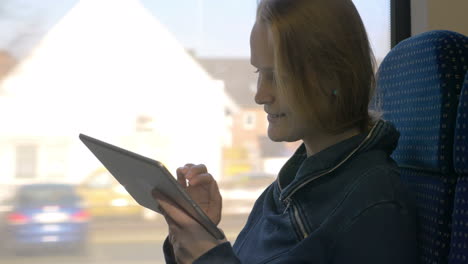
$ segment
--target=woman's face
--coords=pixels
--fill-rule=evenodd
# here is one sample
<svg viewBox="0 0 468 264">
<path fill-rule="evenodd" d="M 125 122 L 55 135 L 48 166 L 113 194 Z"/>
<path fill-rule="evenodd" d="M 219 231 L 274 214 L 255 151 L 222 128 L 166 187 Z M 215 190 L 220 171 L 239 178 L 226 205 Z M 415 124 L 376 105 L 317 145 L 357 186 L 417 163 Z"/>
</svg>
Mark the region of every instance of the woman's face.
<svg viewBox="0 0 468 264">
<path fill-rule="evenodd" d="M 277 96 L 277 91 L 274 76 L 274 61 L 273 44 L 271 40 L 270 32 L 264 24 L 257 22 L 254 26 L 252 30 L 250 42 L 251 48 L 251 64 L 258 69 L 258 80 L 255 98 L 256 103 L 264 106 L 264 109 L 267 114 L 268 124 L 268 135 L 270 139 L 277 142 L 282 141 L 292 142 L 303 139 L 307 135 L 311 136 L 312 129 L 310 123 L 298 117 L 298 115 L 293 113 L 285 102 Z"/>
</svg>

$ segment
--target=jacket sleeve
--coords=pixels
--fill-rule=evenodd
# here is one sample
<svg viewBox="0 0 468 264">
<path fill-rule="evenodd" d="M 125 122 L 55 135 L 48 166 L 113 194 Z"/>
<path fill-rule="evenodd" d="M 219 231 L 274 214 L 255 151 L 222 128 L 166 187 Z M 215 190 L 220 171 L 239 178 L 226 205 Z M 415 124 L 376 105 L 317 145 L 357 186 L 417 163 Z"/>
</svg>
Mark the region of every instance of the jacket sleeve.
<svg viewBox="0 0 468 264">
<path fill-rule="evenodd" d="M 219 245 L 210 250 L 200 257 L 193 262 L 195 264 L 214 264 L 218 263 L 229 264 L 241 264 L 241 263 L 234 253 L 231 245 L 228 241 L 224 243 Z M 163 251 L 166 263 L 169 264 L 177 264 L 176 260 L 174 255 L 172 246 L 167 237 L 163 246 Z"/>
<path fill-rule="evenodd" d="M 230 243 L 229 242 L 225 242 L 225 243 L 219 245 L 213 248 L 197 259 L 192 263 L 195 264 L 215 264 L 219 263 L 226 264 L 241 264 L 240 260 L 237 258 Z"/>
<path fill-rule="evenodd" d="M 172 244 L 169 242 L 169 238 L 167 237 L 163 245 L 163 252 L 165 260 L 167 264 L 177 264 L 173 250 Z"/>
<path fill-rule="evenodd" d="M 411 264 L 418 263 L 418 252 L 415 231 L 416 227 L 415 218 L 410 215 L 407 210 L 394 203 L 388 202 L 375 205 L 362 212 L 341 234 L 337 239 L 334 247 L 332 250 L 332 259 L 331 263 L 335 264 L 352 263 L 369 264 L 373 263 L 388 264 Z"/>
</svg>

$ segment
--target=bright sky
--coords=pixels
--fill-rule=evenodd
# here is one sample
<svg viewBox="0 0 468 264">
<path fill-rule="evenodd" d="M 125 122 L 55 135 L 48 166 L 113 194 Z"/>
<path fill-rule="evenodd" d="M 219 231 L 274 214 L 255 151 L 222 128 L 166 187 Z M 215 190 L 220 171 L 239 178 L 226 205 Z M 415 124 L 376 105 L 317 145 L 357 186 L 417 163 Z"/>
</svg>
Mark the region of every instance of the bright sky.
<svg viewBox="0 0 468 264">
<path fill-rule="evenodd" d="M 254 21 L 256 0 L 139 0 L 161 23 L 163 23 L 186 48 L 195 50 L 198 55 L 205 57 L 249 57 L 249 34 Z M 78 0 L 0 0 L 0 48 L 7 49 L 15 55 L 20 57 L 27 53 L 44 35 Z M 353 0 L 360 12 L 369 33 L 377 58 L 385 56 L 389 49 L 390 37 L 390 0 Z"/>
</svg>

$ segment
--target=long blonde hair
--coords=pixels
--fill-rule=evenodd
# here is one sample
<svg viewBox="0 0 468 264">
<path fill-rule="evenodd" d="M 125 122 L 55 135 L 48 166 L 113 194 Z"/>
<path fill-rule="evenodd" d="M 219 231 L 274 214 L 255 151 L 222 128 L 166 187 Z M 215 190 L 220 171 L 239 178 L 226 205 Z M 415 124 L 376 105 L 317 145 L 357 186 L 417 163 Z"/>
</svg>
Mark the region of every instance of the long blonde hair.
<svg viewBox="0 0 468 264">
<path fill-rule="evenodd" d="M 289 104 L 292 110 L 314 122 L 317 129 L 330 133 L 339 133 L 351 128 L 356 127 L 365 132 L 379 118 L 378 114 L 373 113 L 368 110 L 370 101 L 375 89 L 375 61 L 363 23 L 354 5 L 351 0 L 262 0 L 258 3 L 257 14 L 257 22 L 266 24 L 271 31 L 274 54 L 275 79 L 279 95 L 283 97 Z"/>
</svg>

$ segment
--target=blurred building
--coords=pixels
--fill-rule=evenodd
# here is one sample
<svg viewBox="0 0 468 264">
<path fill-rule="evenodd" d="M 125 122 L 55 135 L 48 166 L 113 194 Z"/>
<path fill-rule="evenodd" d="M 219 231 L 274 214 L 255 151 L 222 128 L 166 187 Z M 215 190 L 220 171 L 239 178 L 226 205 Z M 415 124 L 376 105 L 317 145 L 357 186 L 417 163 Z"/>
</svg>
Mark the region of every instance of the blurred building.
<svg viewBox="0 0 468 264">
<path fill-rule="evenodd" d="M 174 173 L 177 167 L 189 162 L 206 164 L 215 177 L 221 177 L 221 157 L 223 146 L 232 137 L 224 114 L 235 111 L 235 104 L 225 92 L 223 82 L 213 79 L 184 49 L 177 41 L 138 1 L 82 0 L 42 39 L 37 47 L 4 80 L 0 87 L 4 92 L 0 99 L 0 183 L 4 183 L 54 179 L 75 182 L 79 182 L 101 166 L 97 160 L 82 144 L 77 137 L 79 133 L 87 134 L 161 161 Z"/>
</svg>

